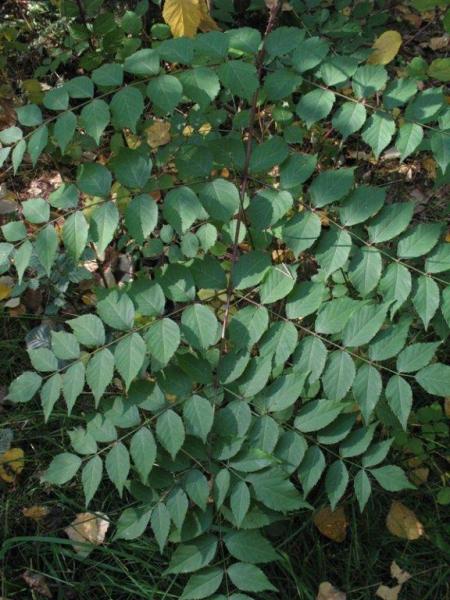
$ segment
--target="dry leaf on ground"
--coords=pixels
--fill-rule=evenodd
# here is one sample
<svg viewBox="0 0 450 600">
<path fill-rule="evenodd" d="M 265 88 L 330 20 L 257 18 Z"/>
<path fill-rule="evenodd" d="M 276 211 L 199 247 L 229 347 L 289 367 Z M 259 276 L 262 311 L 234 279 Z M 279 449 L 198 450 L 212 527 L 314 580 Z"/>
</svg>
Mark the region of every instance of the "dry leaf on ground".
<svg viewBox="0 0 450 600">
<path fill-rule="evenodd" d="M 171 139 L 170 132 L 171 126 L 169 122 L 163 121 L 158 121 L 146 129 L 147 139 L 148 143 L 151 148 L 155 149 L 161 146 L 169 143 Z"/>
<path fill-rule="evenodd" d="M 396 579 L 399 584 L 402 584 L 409 580 L 412 576 L 411 575 L 408 571 L 404 570 L 401 569 L 395 561 L 393 561 L 390 568 L 391 576 Z"/>
<path fill-rule="evenodd" d="M 348 521 L 343 507 L 339 507 L 332 511 L 330 507 L 326 507 L 316 512 L 313 518 L 314 523 L 322 535 L 336 542 L 342 543 L 346 537 L 346 533 L 348 525 Z"/>
<path fill-rule="evenodd" d="M 393 587 L 392 588 L 384 585 L 379 586 L 376 592 L 376 596 L 384 600 L 397 600 L 402 587 L 400 584 Z"/>
<path fill-rule="evenodd" d="M 90 551 L 83 544 L 88 543 L 94 545 L 99 545 L 103 543 L 105 538 L 106 533 L 109 527 L 109 522 L 103 516 L 88 512 L 77 514 L 75 520 L 64 530 L 72 542 L 74 542 L 74 548 L 77 553 L 85 553 Z"/>
<path fill-rule="evenodd" d="M 24 468 L 24 451 L 20 448 L 11 448 L 0 457 L 0 479 L 8 483 L 13 483 Z"/>
<path fill-rule="evenodd" d="M 342 592 L 335 587 L 329 582 L 322 582 L 319 587 L 318 596 L 317 594 L 316 600 L 346 600 L 346 594 Z"/>
<path fill-rule="evenodd" d="M 424 533 L 424 528 L 421 522 L 419 521 L 414 512 L 398 501 L 393 501 L 386 519 L 386 525 L 388 530 L 394 535 L 401 538 L 411 540 L 415 540 L 421 537 Z"/>
<path fill-rule="evenodd" d="M 402 44 L 402 38 L 399 32 L 393 30 L 385 32 L 378 37 L 372 46 L 374 50 L 367 60 L 368 64 L 376 64 L 385 65 L 391 62 L 397 54 Z"/>
<path fill-rule="evenodd" d="M 30 518 L 36 521 L 41 520 L 49 514 L 49 509 L 45 506 L 33 505 L 33 506 L 22 509 L 22 513 L 26 518 Z"/>
<path fill-rule="evenodd" d="M 33 573 L 27 570 L 22 574 L 22 577 L 31 590 L 36 592 L 48 598 L 52 598 L 53 597 L 45 578 L 44 575 L 37 573 Z"/>
</svg>

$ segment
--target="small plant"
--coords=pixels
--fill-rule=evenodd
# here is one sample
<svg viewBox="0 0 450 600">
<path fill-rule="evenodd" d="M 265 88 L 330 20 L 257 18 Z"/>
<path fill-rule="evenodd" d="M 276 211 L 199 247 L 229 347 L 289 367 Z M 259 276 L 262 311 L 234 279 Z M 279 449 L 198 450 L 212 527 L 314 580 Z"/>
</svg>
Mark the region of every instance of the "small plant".
<svg viewBox="0 0 450 600">
<path fill-rule="evenodd" d="M 419 222 L 408 193 L 369 175 L 384 151 L 393 143 L 398 167 L 410 156 L 433 156 L 437 164 L 437 185 L 449 180 L 450 109 L 435 71 L 425 85 L 409 64 L 399 76 L 385 65 L 396 57 L 402 38 L 393 31 L 376 38 L 376 22 L 362 30 L 357 21 L 335 14 L 304 11 L 308 27 L 277 26 L 281 2 L 270 8 L 266 33 L 247 27 L 154 41 L 150 47 L 135 49 L 45 92 L 42 107 L 28 103 L 16 109 L 18 123 L 0 132 L 0 160 L 17 174 L 27 152 L 34 167 L 46 154 L 65 167 L 64 182 L 48 199 L 27 199 L 18 217 L 2 227 L 1 271 L 17 270 L 16 295 L 40 286 L 54 299 L 48 312 L 56 312 L 80 281 L 91 277 L 87 264 L 104 265 L 106 252 L 113 245 L 131 260 L 133 275 L 119 286 L 96 288 L 96 308 L 67 321 L 28 353 L 32 366 L 11 384 L 7 398 L 19 404 L 39 396 L 45 421 L 58 403 L 84 423 L 68 433 L 70 448 L 55 456 L 41 480 L 60 486 L 80 476 L 87 506 L 94 510 L 99 486 L 108 479 L 129 505 L 117 520 L 115 538 L 136 539 L 150 526 L 169 564 L 165 573 L 188 575 L 182 599 L 207 598 L 224 589 L 258 594 L 276 589 L 261 567 L 281 558 L 265 534 L 265 526 L 314 507 L 314 490 L 322 484 L 332 509 L 345 497 L 354 495 L 363 512 L 375 484 L 390 492 L 415 488 L 389 454 L 396 430 L 406 431 L 416 397 L 420 406 L 450 393 L 450 367 L 443 363 L 443 344 L 450 328 L 450 250 L 443 222 Z M 370 153 L 369 172 L 355 162 L 340 166 L 347 146 Z M 331 130 L 338 136 L 338 144 L 328 142 Z"/>
</svg>

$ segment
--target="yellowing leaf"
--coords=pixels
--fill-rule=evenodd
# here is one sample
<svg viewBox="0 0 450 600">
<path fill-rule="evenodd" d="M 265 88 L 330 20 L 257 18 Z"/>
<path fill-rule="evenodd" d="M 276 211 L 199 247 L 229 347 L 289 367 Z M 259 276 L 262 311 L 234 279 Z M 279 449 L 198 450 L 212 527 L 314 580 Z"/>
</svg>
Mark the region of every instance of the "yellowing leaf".
<svg viewBox="0 0 450 600">
<path fill-rule="evenodd" d="M 213 31 L 216 30 L 220 30 L 220 29 L 216 22 L 212 18 L 209 14 L 207 5 L 206 0 L 199 0 L 199 6 L 201 14 L 201 19 L 198 28 L 203 32 Z"/>
<path fill-rule="evenodd" d="M 9 298 L 11 294 L 11 286 L 10 288 L 7 284 L 0 282 L 0 301 L 4 300 Z"/>
<path fill-rule="evenodd" d="M 402 44 L 402 39 L 401 34 L 394 30 L 390 30 L 383 33 L 376 39 L 373 45 L 374 50 L 369 57 L 367 62 L 371 64 L 377 64 L 384 65 L 390 63 L 396 56 Z"/>
<path fill-rule="evenodd" d="M 386 519 L 386 525 L 388 530 L 394 535 L 401 538 L 411 540 L 415 540 L 421 537 L 424 533 L 424 528 L 421 522 L 417 518 L 414 512 L 398 501 L 393 501 Z"/>
<path fill-rule="evenodd" d="M 65 532 L 73 543 L 75 551 L 80 554 L 86 554 L 90 550 L 79 543 L 85 544 L 88 543 L 94 545 L 99 545 L 103 543 L 105 538 L 106 533 L 109 527 L 109 521 L 103 517 L 89 512 L 77 514 L 75 520 L 71 523 L 69 527 L 65 528 Z"/>
<path fill-rule="evenodd" d="M 191 37 L 195 36 L 203 17 L 200 5 L 199 0 L 166 0 L 164 4 L 163 15 L 164 20 L 169 26 L 174 37 L 180 37 L 184 36 Z"/>
<path fill-rule="evenodd" d="M 41 520 L 49 514 L 49 509 L 45 506 L 34 505 L 27 508 L 23 508 L 22 511 L 23 515 L 27 518 L 30 518 L 36 521 Z"/>
<path fill-rule="evenodd" d="M 12 448 L 0 456 L 0 478 L 7 483 L 13 483 L 24 468 L 24 451 L 20 448 Z"/>
<path fill-rule="evenodd" d="M 147 141 L 151 148 L 155 149 L 170 142 L 171 138 L 170 134 L 170 130 L 171 126 L 169 122 L 163 121 L 158 121 L 146 129 Z"/>
<path fill-rule="evenodd" d="M 336 542 L 342 543 L 346 537 L 346 531 L 348 526 L 348 522 L 343 507 L 339 507 L 332 511 L 330 507 L 326 507 L 316 512 L 313 518 L 314 523 L 322 535 Z"/>
<path fill-rule="evenodd" d="M 318 596 L 317 594 L 316 600 L 346 600 L 346 594 L 342 592 L 336 588 L 329 582 L 322 582 L 319 587 Z"/>
</svg>

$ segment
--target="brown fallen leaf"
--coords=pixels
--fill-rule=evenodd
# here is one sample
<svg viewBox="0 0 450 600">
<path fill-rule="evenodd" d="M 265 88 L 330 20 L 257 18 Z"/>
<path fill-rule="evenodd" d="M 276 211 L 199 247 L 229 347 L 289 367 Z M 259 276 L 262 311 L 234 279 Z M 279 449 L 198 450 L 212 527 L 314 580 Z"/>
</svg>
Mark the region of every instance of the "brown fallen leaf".
<svg viewBox="0 0 450 600">
<path fill-rule="evenodd" d="M 316 600 L 346 600 L 346 594 L 342 592 L 335 587 L 329 582 L 322 582 L 319 587 L 318 596 L 317 594 Z"/>
<path fill-rule="evenodd" d="M 22 511 L 23 515 L 27 518 L 30 518 L 36 521 L 41 520 L 49 514 L 49 509 L 45 506 L 34 505 L 27 508 L 23 508 Z"/>
<path fill-rule="evenodd" d="M 411 481 L 416 485 L 422 485 L 427 482 L 429 476 L 430 470 L 428 467 L 419 467 L 417 468 L 412 470 L 409 474 Z"/>
<path fill-rule="evenodd" d="M 155 149 L 161 146 L 169 143 L 171 139 L 170 132 L 171 126 L 169 122 L 163 121 L 158 121 L 146 129 L 147 141 L 151 148 Z"/>
<path fill-rule="evenodd" d="M 434 37 L 429 40 L 428 45 L 434 51 L 445 48 L 449 45 L 450 38 L 447 34 L 443 36 L 439 37 Z"/>
<path fill-rule="evenodd" d="M 400 568 L 394 560 L 391 564 L 390 568 L 391 576 L 396 579 L 399 584 L 402 584 L 409 580 L 412 577 L 410 573 Z"/>
<path fill-rule="evenodd" d="M 323 508 L 316 512 L 313 518 L 314 523 L 322 535 L 336 542 L 340 543 L 344 541 L 346 537 L 346 533 L 348 525 L 349 524 L 343 507 L 338 507 L 333 512 L 329 506 Z"/>
<path fill-rule="evenodd" d="M 33 573 L 27 570 L 21 576 L 31 590 L 36 592 L 48 598 L 52 598 L 53 597 L 45 578 L 44 575 L 37 573 Z"/>
<path fill-rule="evenodd" d="M 450 417 L 450 397 L 446 397 L 444 403 L 444 410 L 445 414 L 449 419 Z"/>
<path fill-rule="evenodd" d="M 415 540 L 421 537 L 424 533 L 424 528 L 421 522 L 419 521 L 414 512 L 398 501 L 393 501 L 386 519 L 386 525 L 388 530 L 394 535 L 401 538 L 409 540 Z"/>
<path fill-rule="evenodd" d="M 11 448 L 0 457 L 0 479 L 8 483 L 13 483 L 24 468 L 24 451 L 20 448 Z"/>
<path fill-rule="evenodd" d="M 109 527 L 109 521 L 102 516 L 88 512 L 77 514 L 75 519 L 64 531 L 73 543 L 73 547 L 77 553 L 84 554 L 90 550 L 87 546 L 79 545 L 88 543 L 94 545 L 99 545 L 103 543 L 105 538 L 106 533 Z"/>
<path fill-rule="evenodd" d="M 375 595 L 383 600 L 397 600 L 402 587 L 400 584 L 393 587 L 392 588 L 384 585 L 380 585 L 376 591 Z"/>
</svg>

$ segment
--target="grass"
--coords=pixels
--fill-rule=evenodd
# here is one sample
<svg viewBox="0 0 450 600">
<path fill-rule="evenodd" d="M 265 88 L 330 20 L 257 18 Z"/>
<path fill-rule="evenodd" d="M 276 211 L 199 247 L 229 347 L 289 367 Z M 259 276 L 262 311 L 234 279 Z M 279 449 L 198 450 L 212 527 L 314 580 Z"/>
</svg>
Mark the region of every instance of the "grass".
<svg viewBox="0 0 450 600">
<path fill-rule="evenodd" d="M 24 471 L 14 485 L 1 484 L 2 499 L 0 507 L 0 535 L 4 543 L 0 554 L 1 582 L 1 595 L 10 600 L 22 598 L 43 598 L 35 590 L 31 592 L 21 576 L 25 570 L 44 575 L 55 599 L 88 600 L 92 598 L 121 600 L 150 599 L 178 599 L 181 595 L 183 578 L 162 576 L 166 561 L 159 554 L 152 536 L 147 534 L 135 541 L 112 541 L 113 526 L 109 531 L 106 543 L 93 551 L 88 558 L 81 559 L 76 556 L 64 531 L 77 513 L 84 511 L 83 495 L 78 482 L 60 489 L 39 484 L 40 474 L 54 454 L 64 447 L 66 431 L 77 424 L 78 417 L 55 412 L 47 425 L 43 428 L 41 410 L 35 403 L 21 406 L 3 407 L 0 414 L 3 426 L 11 427 L 15 433 L 14 444 L 24 449 L 26 461 Z M 435 500 L 437 486 L 430 482 L 413 492 L 395 496 L 415 512 L 424 525 L 427 534 L 413 543 L 392 536 L 385 527 L 385 519 L 393 496 L 377 489 L 363 515 L 359 514 L 356 504 L 350 500 L 345 504 L 349 525 L 345 543 L 335 543 L 320 535 L 312 522 L 311 513 L 305 512 L 288 521 L 273 526 L 268 532 L 284 559 L 269 568 L 269 575 L 280 590 L 279 594 L 257 597 L 284 600 L 315 600 L 320 582 L 329 581 L 347 593 L 348 600 L 367 600 L 374 597 L 379 584 L 394 585 L 390 577 L 390 564 L 394 560 L 412 575 L 399 596 L 399 600 L 450 600 L 450 545 L 447 540 L 450 528 L 444 521 L 445 511 Z M 23 339 L 32 322 L 4 317 L 1 321 L 2 340 L 0 344 L 1 355 L 8 358 L 0 363 L 0 382 L 4 385 L 23 369 L 27 360 Z M 127 499 L 120 501 L 110 486 L 106 485 L 91 509 L 105 514 L 113 523 L 125 507 Z M 23 516 L 22 509 L 33 505 L 47 506 L 49 513 L 40 523 Z M 320 503 L 321 498 L 313 498 L 313 504 Z"/>
</svg>

